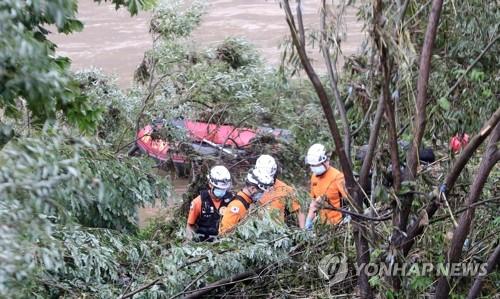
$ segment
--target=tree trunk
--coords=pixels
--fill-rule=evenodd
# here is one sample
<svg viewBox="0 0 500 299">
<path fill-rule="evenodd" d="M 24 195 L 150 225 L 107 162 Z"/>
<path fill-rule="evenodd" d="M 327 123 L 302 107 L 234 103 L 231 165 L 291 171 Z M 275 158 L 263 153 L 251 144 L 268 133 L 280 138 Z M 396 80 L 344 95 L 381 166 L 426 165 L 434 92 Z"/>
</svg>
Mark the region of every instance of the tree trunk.
<svg viewBox="0 0 500 299">
<path fill-rule="evenodd" d="M 341 136 L 335 120 L 332 108 L 325 89 L 310 62 L 307 56 L 305 46 L 304 27 L 302 21 L 302 16 L 300 6 L 300 2 L 297 8 L 297 16 L 298 28 L 291 10 L 289 0 L 284 0 L 283 4 L 286 14 L 286 20 L 289 27 L 293 43 L 296 48 L 303 67 L 311 82 L 318 96 L 331 132 L 344 175 L 347 192 L 354 198 L 354 203 L 358 211 L 362 211 L 363 198 L 354 178 L 351 166 L 344 150 Z M 360 267 L 369 263 L 369 247 L 368 242 L 358 230 L 355 235 L 357 253 L 357 263 Z M 358 278 L 358 282 L 361 298 L 373 298 L 372 292 L 369 284 L 367 275 L 362 272 Z"/>
<path fill-rule="evenodd" d="M 474 136 L 466 147 L 462 151 L 453 165 L 446 178 L 445 182 L 441 188 L 445 195 L 449 195 L 454 186 L 456 181 L 470 159 L 478 148 L 491 133 L 495 127 L 500 121 L 500 108 L 498 108 L 488 121 L 486 121 L 479 133 Z M 415 238 L 423 233 L 425 226 L 421 225 L 420 219 L 415 221 L 408 231 L 407 236 L 404 241 L 400 244 L 403 249 L 404 257 L 408 254 L 414 243 Z M 439 198 L 436 196 L 426 208 L 426 217 L 431 218 L 437 211 L 440 205 Z"/>
<path fill-rule="evenodd" d="M 497 124 L 492 134 L 487 148 L 480 163 L 479 169 L 470 190 L 469 194 L 465 203 L 465 206 L 470 207 L 461 215 L 458 226 L 454 231 L 452 240 L 447 255 L 446 259 L 448 263 L 456 263 L 460 261 L 463 245 L 469 233 L 472 222 L 474 218 L 475 209 L 474 204 L 479 198 L 489 175 L 492 169 L 498 160 L 498 154 L 497 143 L 500 138 L 500 124 Z M 439 299 L 448 298 L 451 278 L 441 277 L 438 282 L 436 290 L 436 298 Z"/>
<path fill-rule="evenodd" d="M 426 121 L 427 89 L 431 63 L 432 52 L 437 33 L 441 12 L 443 4 L 443 0 L 433 0 L 427 28 L 425 35 L 424 42 L 420 59 L 419 74 L 417 84 L 416 115 L 414 125 L 414 131 L 412 145 L 408 157 L 407 177 L 410 179 L 415 179 L 419 159 L 418 154 L 422 139 L 425 131 Z"/>
<path fill-rule="evenodd" d="M 497 267 L 500 262 L 500 245 L 497 245 L 496 249 L 494 251 L 491 255 L 486 263 L 486 269 L 487 273 L 484 275 L 478 274 L 468 294 L 467 299 L 473 299 L 477 298 L 480 294 L 483 282 L 485 276 L 489 274 Z"/>
<path fill-rule="evenodd" d="M 425 131 L 426 121 L 427 89 L 431 62 L 432 52 L 437 33 L 441 11 L 443 4 L 443 0 L 433 0 L 427 28 L 425 35 L 424 42 L 420 59 L 419 74 L 417 85 L 416 114 L 414 125 L 414 131 L 412 143 L 409 153 L 407 157 L 408 163 L 405 174 L 405 179 L 411 180 L 415 179 L 419 159 L 418 154 L 422 139 Z M 394 222 L 393 238 L 391 238 L 391 242 L 396 248 L 400 248 L 405 239 L 404 234 L 407 230 L 407 225 L 413 199 L 413 194 L 401 199 L 401 205 L 394 215 Z"/>
</svg>

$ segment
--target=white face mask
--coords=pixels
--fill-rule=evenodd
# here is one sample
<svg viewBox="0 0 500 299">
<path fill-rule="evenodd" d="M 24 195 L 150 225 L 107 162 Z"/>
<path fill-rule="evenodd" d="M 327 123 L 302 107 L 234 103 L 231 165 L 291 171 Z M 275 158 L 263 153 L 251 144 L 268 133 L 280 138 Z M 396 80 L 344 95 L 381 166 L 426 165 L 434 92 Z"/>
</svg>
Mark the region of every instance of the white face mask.
<svg viewBox="0 0 500 299">
<path fill-rule="evenodd" d="M 311 166 L 310 165 L 310 170 L 317 176 L 319 176 L 326 172 L 326 168 L 322 163 L 321 165 Z"/>
</svg>

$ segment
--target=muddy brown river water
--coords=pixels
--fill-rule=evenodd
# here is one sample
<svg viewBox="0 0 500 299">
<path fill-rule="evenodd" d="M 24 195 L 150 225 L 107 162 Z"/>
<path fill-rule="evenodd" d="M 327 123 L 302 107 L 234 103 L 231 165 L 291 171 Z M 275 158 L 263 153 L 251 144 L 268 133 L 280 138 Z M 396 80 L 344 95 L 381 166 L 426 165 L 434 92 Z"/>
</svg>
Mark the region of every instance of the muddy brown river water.
<svg viewBox="0 0 500 299">
<path fill-rule="evenodd" d="M 148 30 L 151 12 L 142 12 L 137 16 L 131 17 L 125 9 L 115 10 L 113 5 L 98 4 L 91 0 L 80 0 L 78 16 L 85 26 L 84 31 L 68 35 L 54 34 L 49 38 L 58 45 L 58 54 L 70 57 L 72 61 L 72 68 L 75 70 L 93 67 L 101 68 L 105 73 L 116 75 L 120 87 L 126 88 L 131 85 L 134 71 L 143 58 L 143 53 L 153 45 Z M 280 61 L 280 53 L 279 46 L 288 33 L 288 29 L 283 12 L 276 0 L 208 0 L 207 10 L 200 25 L 193 33 L 193 40 L 198 47 L 214 45 L 230 36 L 237 36 L 242 37 L 254 44 L 266 60 L 272 65 L 278 65 Z M 362 37 L 361 24 L 357 23 L 354 9 L 348 9 L 345 18 L 346 26 L 348 33 L 342 47 L 344 55 L 353 54 L 358 48 Z M 304 1 L 304 18 L 306 26 L 317 29 L 319 17 L 319 0 L 313 1 Z M 311 52 L 313 57 L 320 57 L 314 48 Z"/>
<path fill-rule="evenodd" d="M 57 34 L 51 35 L 50 39 L 58 45 L 58 54 L 69 57 L 72 61 L 72 69 L 77 70 L 92 67 L 101 68 L 106 74 L 115 74 L 118 84 L 123 88 L 131 87 L 134 70 L 143 58 L 143 53 L 152 46 L 151 37 L 148 32 L 148 28 L 151 12 L 142 12 L 137 16 L 131 17 L 125 9 L 116 11 L 112 5 L 98 4 L 91 0 L 80 0 L 78 16 L 85 26 L 82 32 L 66 35 Z M 208 7 L 200 25 L 193 33 L 194 44 L 199 48 L 214 45 L 231 36 L 243 37 L 255 45 L 258 50 L 269 64 L 276 66 L 280 63 L 280 53 L 279 46 L 288 34 L 288 30 L 283 11 L 276 0 L 207 0 Z M 356 20 L 354 9 L 348 9 L 344 18 L 348 34 L 342 45 L 343 55 L 352 55 L 358 48 L 363 35 L 361 25 Z M 319 0 L 313 1 L 304 1 L 304 20 L 306 27 L 317 28 L 319 20 Z M 139 215 L 140 225 L 144 226 L 147 220 L 157 215 L 161 215 L 162 210 L 156 206 L 141 209 Z M 178 199 L 185 190 L 188 180 L 174 180 L 173 198 Z M 312 49 L 310 54 L 314 58 L 320 58 L 317 49 Z"/>
</svg>

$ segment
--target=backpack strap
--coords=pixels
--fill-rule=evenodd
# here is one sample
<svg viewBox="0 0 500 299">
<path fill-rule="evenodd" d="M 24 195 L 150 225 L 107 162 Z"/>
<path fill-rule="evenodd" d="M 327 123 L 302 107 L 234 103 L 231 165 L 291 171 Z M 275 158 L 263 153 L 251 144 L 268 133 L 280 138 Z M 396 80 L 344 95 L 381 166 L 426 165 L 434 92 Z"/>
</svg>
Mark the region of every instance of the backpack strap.
<svg viewBox="0 0 500 299">
<path fill-rule="evenodd" d="M 235 194 L 232 192 L 228 191 L 223 197 L 221 200 L 221 207 L 226 206 L 235 198 Z"/>
<path fill-rule="evenodd" d="M 200 193 L 200 195 L 202 203 L 202 207 L 207 207 L 207 208 L 213 205 L 212 202 L 212 200 L 209 194 L 208 190 L 202 190 Z"/>
</svg>

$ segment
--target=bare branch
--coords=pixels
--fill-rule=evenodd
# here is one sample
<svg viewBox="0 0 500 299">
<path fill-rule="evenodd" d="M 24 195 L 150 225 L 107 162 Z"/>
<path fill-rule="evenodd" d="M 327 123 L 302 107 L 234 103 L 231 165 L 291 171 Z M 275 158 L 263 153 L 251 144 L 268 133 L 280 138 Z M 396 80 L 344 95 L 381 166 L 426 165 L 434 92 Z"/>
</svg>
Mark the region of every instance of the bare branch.
<svg viewBox="0 0 500 299">
<path fill-rule="evenodd" d="M 496 198 L 492 198 L 485 200 L 477 202 L 470 206 L 463 207 L 455 211 L 453 211 L 453 215 L 458 215 L 471 208 L 474 207 L 480 206 L 491 202 L 496 202 L 494 203 L 499 204 L 498 199 L 499 201 L 500 197 L 494 197 Z M 450 218 L 452 216 L 449 214 L 447 214 L 440 217 L 436 218 L 429 222 L 431 224 Z"/>
<path fill-rule="evenodd" d="M 290 5 L 288 0 L 284 0 L 283 3 L 287 18 L 287 22 L 290 28 L 292 41 L 296 48 L 305 71 L 309 78 L 317 94 L 324 112 L 331 133 L 333 138 L 336 150 L 338 154 L 346 182 L 347 191 L 354 193 L 356 186 L 351 166 L 344 150 L 342 141 L 337 124 L 336 123 L 332 108 L 330 105 L 326 91 L 307 56 L 305 48 L 301 44 L 297 35 L 297 29 L 291 12 Z"/>
<path fill-rule="evenodd" d="M 458 86 L 465 77 L 479 61 L 496 42 L 500 39 L 500 35 L 497 35 L 482 51 L 461 76 L 457 79 L 456 83 L 452 86 L 444 97 L 448 98 L 451 94 Z"/>
<path fill-rule="evenodd" d="M 297 16 L 297 23 L 299 28 L 300 42 L 303 48 L 304 46 L 304 49 L 306 45 L 305 42 L 305 31 L 303 21 L 302 11 L 302 7 L 301 0 L 297 0 L 296 12 Z"/>
<path fill-rule="evenodd" d="M 352 165 L 351 156 L 351 137 L 347 115 L 345 105 L 341 98 L 338 86 L 338 75 L 336 67 L 337 60 L 335 59 L 332 61 L 330 53 L 326 27 L 326 0 L 322 0 L 321 16 L 320 25 L 320 30 L 321 34 L 320 45 L 327 70 L 329 78 L 330 86 L 333 92 L 337 109 L 338 109 L 341 119 L 344 131 L 344 149 L 347 155 L 350 164 Z"/>
<path fill-rule="evenodd" d="M 433 47 L 436 38 L 439 21 L 443 4 L 443 0 L 433 0 L 426 33 L 425 34 L 424 42 L 420 59 L 419 74 L 417 84 L 416 115 L 414 123 L 414 131 L 412 143 L 408 157 L 408 164 L 406 176 L 409 179 L 415 179 L 417 167 L 419 161 L 418 154 L 422 139 L 425 131 L 426 123 L 427 88 L 430 72 L 430 67 Z"/>
<path fill-rule="evenodd" d="M 377 106 L 377 109 L 372 127 L 371 133 L 369 137 L 368 148 L 361 168 L 359 182 L 364 191 L 368 189 L 369 173 L 372 165 L 374 154 L 378 139 L 378 135 L 384 110 L 384 102 L 381 95 L 381 97 Z"/>
<path fill-rule="evenodd" d="M 377 222 L 386 221 L 392 218 L 391 217 L 392 212 L 390 212 L 379 217 L 372 217 L 357 213 L 347 210 L 341 208 L 337 208 L 333 206 L 330 205 L 325 207 L 324 206 L 320 208 L 322 208 L 337 211 L 342 213 L 353 217 L 353 219 L 359 219 Z"/>
<path fill-rule="evenodd" d="M 190 293 L 189 295 L 182 297 L 185 299 L 195 298 L 199 298 L 204 295 L 217 288 L 237 283 L 243 280 L 251 280 L 255 279 L 259 277 L 259 273 L 262 269 L 253 270 L 231 276 L 231 277 L 217 281 L 195 291 Z"/>
</svg>

